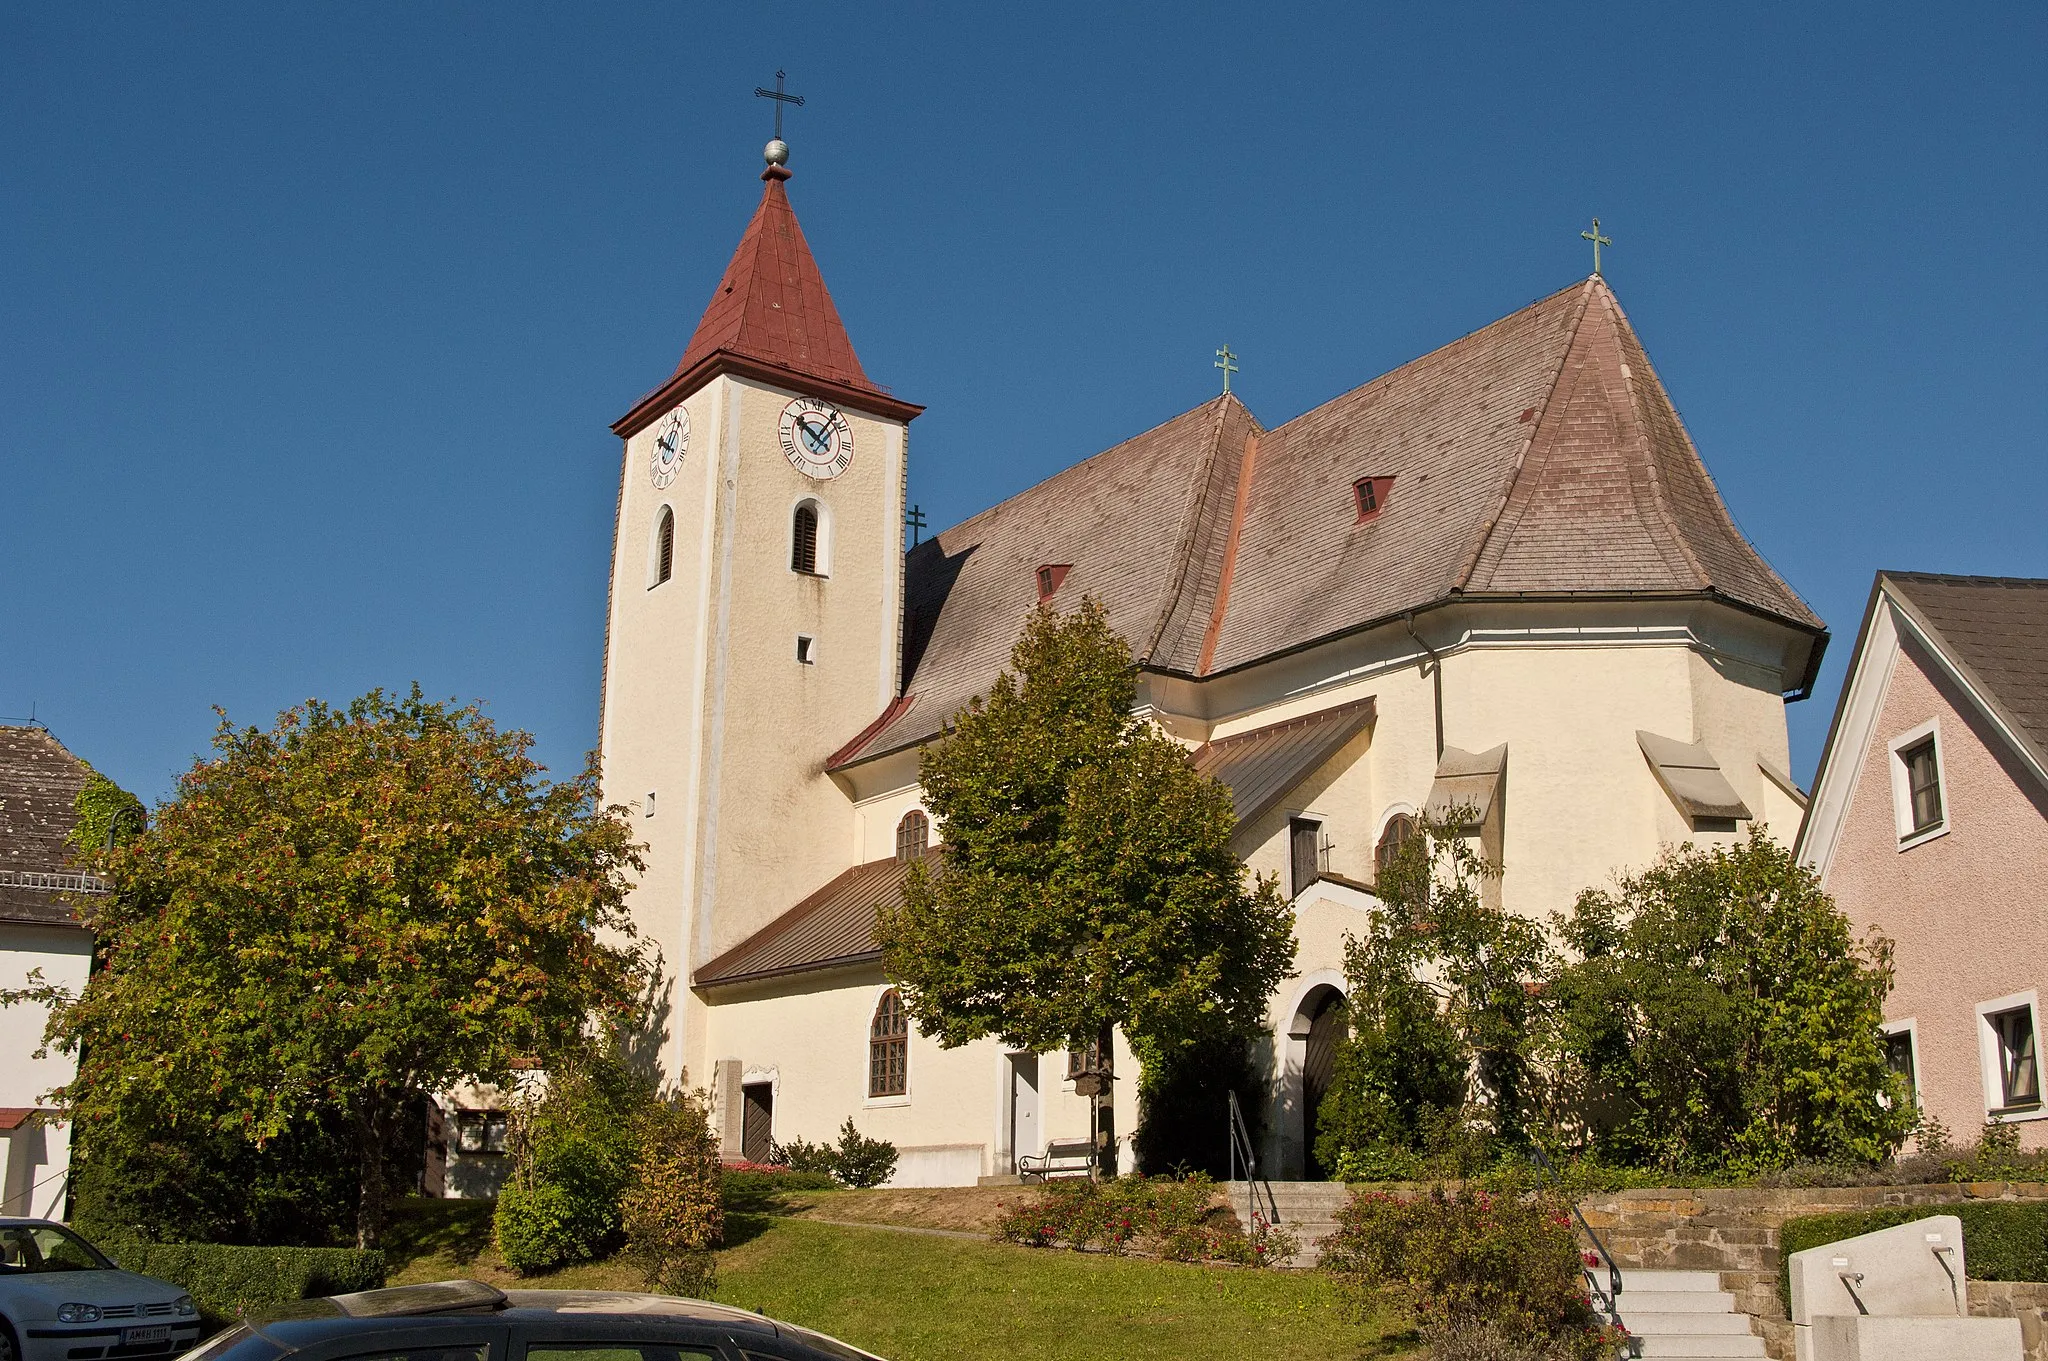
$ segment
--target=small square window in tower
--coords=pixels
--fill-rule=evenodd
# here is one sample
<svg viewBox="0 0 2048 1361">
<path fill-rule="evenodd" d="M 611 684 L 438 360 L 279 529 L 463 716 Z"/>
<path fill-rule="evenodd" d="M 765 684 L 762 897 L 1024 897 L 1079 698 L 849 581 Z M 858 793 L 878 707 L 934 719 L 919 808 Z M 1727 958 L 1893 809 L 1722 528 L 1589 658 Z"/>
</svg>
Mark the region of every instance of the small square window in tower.
<svg viewBox="0 0 2048 1361">
<path fill-rule="evenodd" d="M 1356 513 L 1355 522 L 1362 522 L 1377 517 L 1386 506 L 1394 479 L 1392 476 L 1374 476 L 1358 479 L 1353 485 L 1354 500 Z"/>
<path fill-rule="evenodd" d="M 815 660 L 814 640 L 810 636 L 798 635 L 796 642 L 796 659 L 800 664 L 807 665 L 814 664 Z"/>
</svg>

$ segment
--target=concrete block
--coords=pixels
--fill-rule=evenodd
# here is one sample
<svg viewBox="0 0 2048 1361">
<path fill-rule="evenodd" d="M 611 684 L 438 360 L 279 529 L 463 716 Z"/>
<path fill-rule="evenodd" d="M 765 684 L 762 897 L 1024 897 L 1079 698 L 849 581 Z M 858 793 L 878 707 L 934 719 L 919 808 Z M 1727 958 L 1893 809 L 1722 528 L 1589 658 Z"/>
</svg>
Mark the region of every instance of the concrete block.
<svg viewBox="0 0 2048 1361">
<path fill-rule="evenodd" d="M 1968 1310 L 1962 1284 L 1966 1276 L 1960 1220 L 1944 1214 L 1796 1253 L 1790 1259 L 1792 1322 L 1810 1325 L 1823 1316 L 1857 1316 L 1864 1312 L 1877 1317 L 1960 1317 Z M 1935 1249 L 1953 1249 L 1939 1256 Z"/>
<path fill-rule="evenodd" d="M 2018 1319 L 1996 1319 L 1848 1316 L 1817 1316 L 1812 1325 L 1811 1361 L 2022 1361 L 2021 1334 Z"/>
</svg>

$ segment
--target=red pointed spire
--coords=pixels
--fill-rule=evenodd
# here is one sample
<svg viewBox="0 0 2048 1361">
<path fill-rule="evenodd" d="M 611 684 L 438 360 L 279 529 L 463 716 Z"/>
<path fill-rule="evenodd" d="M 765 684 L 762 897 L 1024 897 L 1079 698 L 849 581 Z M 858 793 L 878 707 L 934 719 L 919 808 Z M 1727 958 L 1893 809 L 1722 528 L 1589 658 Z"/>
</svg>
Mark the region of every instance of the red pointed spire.
<svg viewBox="0 0 2048 1361">
<path fill-rule="evenodd" d="M 876 391 L 864 373 L 783 187 L 790 171 L 772 164 L 762 176 L 766 183 L 760 203 L 682 357 L 676 373 L 681 374 L 718 351 L 751 358 L 798 374 Z"/>
<path fill-rule="evenodd" d="M 671 378 L 613 426 L 627 436 L 720 371 L 735 371 L 906 421 L 923 409 L 892 397 L 866 377 L 783 187 L 791 172 L 772 162 L 762 176 L 766 186 L 759 204 Z"/>
</svg>

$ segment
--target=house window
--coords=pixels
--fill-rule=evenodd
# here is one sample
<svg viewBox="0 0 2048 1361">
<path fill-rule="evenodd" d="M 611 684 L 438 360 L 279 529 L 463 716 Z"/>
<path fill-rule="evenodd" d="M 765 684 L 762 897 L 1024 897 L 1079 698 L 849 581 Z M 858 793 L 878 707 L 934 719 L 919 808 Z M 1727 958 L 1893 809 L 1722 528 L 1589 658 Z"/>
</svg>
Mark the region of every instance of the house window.
<svg viewBox="0 0 2048 1361">
<path fill-rule="evenodd" d="M 669 580 L 672 575 L 674 552 L 674 520 L 672 508 L 665 506 L 661 510 L 657 530 L 656 559 L 653 585 L 658 585 Z"/>
<path fill-rule="evenodd" d="M 1917 1075 L 1915 1069 L 1913 1035 L 1911 1029 L 1902 1029 L 1887 1034 L 1884 1038 L 1886 1064 L 1890 1070 L 1903 1078 L 1910 1092 L 1917 1097 Z"/>
<path fill-rule="evenodd" d="M 1935 720 L 1930 720 L 1890 740 L 1891 774 L 1896 826 L 1901 851 L 1944 834 L 1948 829 L 1947 809 L 1943 781 L 1943 752 Z"/>
<path fill-rule="evenodd" d="M 1998 1092 L 2001 1110 L 2037 1108 L 2042 1104 L 2039 1060 L 2034 1010 L 2030 1004 L 1987 1014 L 1985 1019 L 1993 1034 L 1997 1060 Z"/>
<path fill-rule="evenodd" d="M 907 1095 L 907 1018 L 897 991 L 892 988 L 883 993 L 873 1016 L 870 1035 L 870 1068 L 868 1086 L 869 1098 Z"/>
<path fill-rule="evenodd" d="M 818 575 L 818 512 L 814 504 L 807 502 L 798 506 L 793 514 L 792 533 L 791 568 L 794 572 L 810 575 Z"/>
<path fill-rule="evenodd" d="M 1291 878 L 1291 893 L 1297 895 L 1320 878 L 1319 861 L 1319 836 L 1322 825 L 1320 821 L 1306 818 L 1292 818 L 1289 823 Z"/>
<path fill-rule="evenodd" d="M 465 1110 L 457 1113 L 457 1147 L 460 1152 L 476 1154 L 503 1154 L 507 1152 L 509 1132 L 509 1113 L 501 1111 Z"/>
<path fill-rule="evenodd" d="M 1942 819 L 1942 799 L 1934 740 L 1931 736 L 1899 754 L 1906 773 L 1912 833 L 1924 832 L 1938 825 Z"/>
<path fill-rule="evenodd" d="M 1403 845 L 1415 835 L 1417 830 L 1416 819 L 1408 814 L 1398 814 L 1388 820 L 1375 851 L 1375 872 L 1383 872 L 1394 859 Z"/>
<path fill-rule="evenodd" d="M 903 817 L 897 826 L 895 855 L 898 862 L 911 860 L 921 856 L 928 846 L 929 834 L 929 824 L 926 815 L 920 810 L 912 810 Z"/>
</svg>

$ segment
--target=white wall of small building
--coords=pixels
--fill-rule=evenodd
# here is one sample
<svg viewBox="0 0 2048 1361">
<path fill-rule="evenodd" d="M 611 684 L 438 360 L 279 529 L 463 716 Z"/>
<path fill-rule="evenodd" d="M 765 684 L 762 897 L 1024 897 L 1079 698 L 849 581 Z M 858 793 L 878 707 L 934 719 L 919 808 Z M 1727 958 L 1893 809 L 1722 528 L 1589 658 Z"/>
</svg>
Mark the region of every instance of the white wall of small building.
<svg viewBox="0 0 2048 1361">
<path fill-rule="evenodd" d="M 33 1116 L 1 1139 L 0 1214 L 61 1217 L 65 1209 L 70 1137 L 69 1124 Z M 71 1080 L 76 1071 L 74 1059 L 53 1049 L 38 1057 L 48 1016 L 44 1009 L 24 1004 L 0 1011 L 0 1107 L 19 1109 L 47 1108 L 47 1093 Z M 31 986 L 31 973 L 40 969 L 40 982 L 61 986 L 76 996 L 85 985 L 91 963 L 91 934 L 75 927 L 0 923 L 0 989 Z"/>
</svg>

